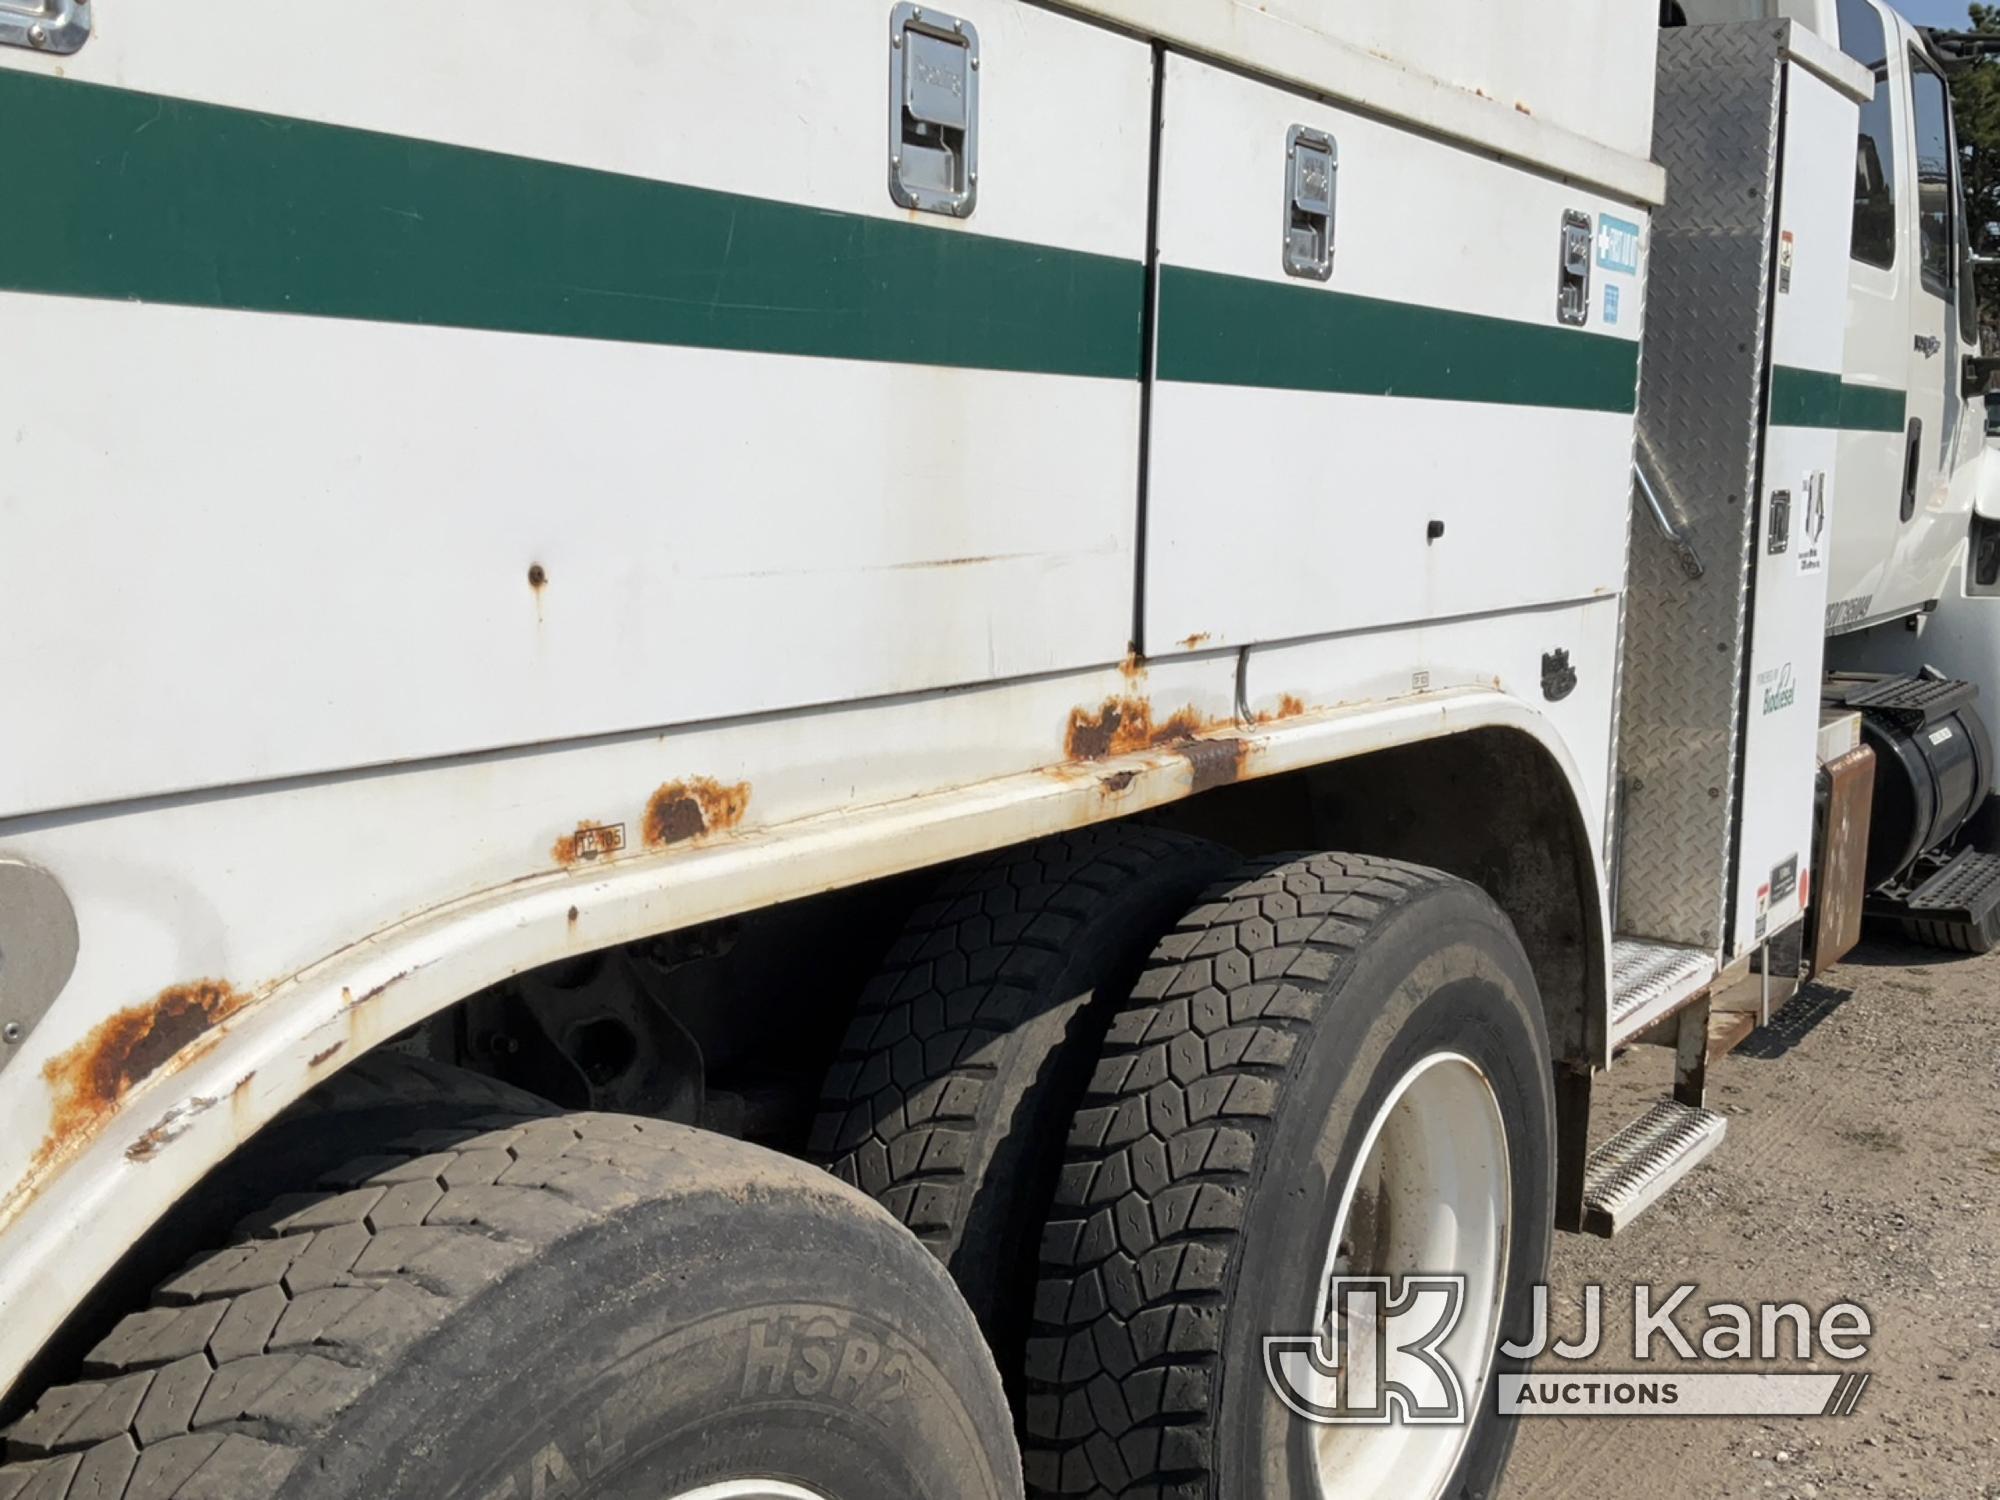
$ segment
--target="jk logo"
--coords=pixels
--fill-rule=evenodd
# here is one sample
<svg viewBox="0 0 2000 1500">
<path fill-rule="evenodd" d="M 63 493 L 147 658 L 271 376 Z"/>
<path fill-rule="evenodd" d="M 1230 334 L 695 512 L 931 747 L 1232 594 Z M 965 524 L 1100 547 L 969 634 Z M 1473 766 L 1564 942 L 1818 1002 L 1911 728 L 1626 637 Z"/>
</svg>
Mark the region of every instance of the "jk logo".
<svg viewBox="0 0 2000 1500">
<path fill-rule="evenodd" d="M 1329 1280 L 1327 1318 L 1314 1335 L 1272 1335 L 1264 1339 L 1265 1372 L 1275 1393 L 1293 1413 L 1317 1425 L 1459 1425 L 1467 1420 L 1463 1385 L 1441 1347 L 1456 1326 L 1465 1302 L 1465 1277 L 1456 1275 L 1411 1276 L 1393 1278 L 1335 1276 Z"/>
</svg>

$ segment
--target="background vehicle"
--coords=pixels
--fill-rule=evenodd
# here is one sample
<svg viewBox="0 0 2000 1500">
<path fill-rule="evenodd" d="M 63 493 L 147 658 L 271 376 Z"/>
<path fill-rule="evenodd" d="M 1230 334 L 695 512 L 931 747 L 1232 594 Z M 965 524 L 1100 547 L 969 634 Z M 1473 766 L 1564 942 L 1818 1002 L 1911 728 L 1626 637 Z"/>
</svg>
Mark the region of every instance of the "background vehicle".
<svg viewBox="0 0 2000 1500">
<path fill-rule="evenodd" d="M 1454 1354 L 1477 1411 L 1559 1228 L 1616 1230 L 1720 1141 L 1705 1064 L 1852 940 L 1868 892 L 1973 943 L 1990 913 L 1926 905 L 1992 775 L 1971 694 L 1902 660 L 1816 691 L 1829 627 L 1845 669 L 1944 594 L 1974 526 L 1978 425 L 1944 87 L 1920 38 L 1879 5 L 1685 8 L 1509 0 L 1374 7 L 958 0 L 951 12 L 866 0 L 547 9 L 455 0 L 401 42 L 308 8 L 226 25 L 204 5 L 1 3 L 0 112 L 26 142 L 0 238 L 0 328 L 16 425 L 0 507 L 0 596 L 13 708 L 0 765 L 0 1364 L 12 1386 L 0 1496 L 650 1493 L 681 1500 L 1126 1493 L 1454 1495 L 1497 1478 L 1512 1436 L 1497 1420 L 1315 1443 L 1256 1377 L 1261 1332 L 1324 1324 L 1329 1273 L 1452 1263 L 1472 1288 Z M 1676 1095 L 1591 1149 L 1592 1077 L 1635 1044 L 1677 1048 Z"/>
</svg>

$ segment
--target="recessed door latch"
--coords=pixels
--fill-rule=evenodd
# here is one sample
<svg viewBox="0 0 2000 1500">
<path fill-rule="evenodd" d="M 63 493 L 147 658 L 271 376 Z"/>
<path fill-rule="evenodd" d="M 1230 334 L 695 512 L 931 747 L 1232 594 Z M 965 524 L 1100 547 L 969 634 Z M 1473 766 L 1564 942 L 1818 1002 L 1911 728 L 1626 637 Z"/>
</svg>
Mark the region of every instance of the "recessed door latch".
<svg viewBox="0 0 2000 1500">
<path fill-rule="evenodd" d="M 1593 225 L 1590 215 L 1574 210 L 1564 212 L 1561 230 L 1558 307 L 1559 322 L 1566 325 L 1581 326 L 1588 322 L 1591 294 L 1591 259 L 1593 240 Z"/>
<path fill-rule="evenodd" d="M 901 3 L 891 13 L 889 183 L 891 199 L 901 207 L 963 218 L 971 216 L 977 199 L 979 42 L 976 29 L 968 22 L 915 4 Z"/>
<path fill-rule="evenodd" d="M 1287 134 L 1284 248 L 1284 271 L 1291 276 L 1324 281 L 1330 279 L 1333 259 L 1338 151 L 1332 136 L 1295 124 Z"/>
<path fill-rule="evenodd" d="M 91 10 L 89 0 L 0 0 L 0 44 L 58 55 L 73 54 L 81 48 L 91 33 Z"/>
</svg>

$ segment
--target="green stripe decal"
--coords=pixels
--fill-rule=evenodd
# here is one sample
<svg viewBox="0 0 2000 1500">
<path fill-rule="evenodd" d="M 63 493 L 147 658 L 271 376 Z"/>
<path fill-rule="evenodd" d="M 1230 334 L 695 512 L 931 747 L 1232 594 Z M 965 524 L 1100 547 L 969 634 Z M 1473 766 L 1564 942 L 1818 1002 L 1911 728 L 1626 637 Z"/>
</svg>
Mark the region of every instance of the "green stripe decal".
<svg viewBox="0 0 2000 1500">
<path fill-rule="evenodd" d="M 1904 390 L 1850 383 L 1833 374 L 1783 366 L 1773 366 L 1771 386 L 1771 423 L 1775 426 L 1892 433 L 1903 432 L 1906 401 Z"/>
<path fill-rule="evenodd" d="M 1139 263 L 885 219 L 838 213 L 461 147 L 0 70 L 0 130 L 17 142 L 0 229 L 0 288 L 27 292 L 747 351 L 1136 380 L 1140 374 L 1144 273 Z"/>
<path fill-rule="evenodd" d="M 1623 413 L 1635 410 L 1638 343 L 1574 329 L 1448 311 L 1330 291 L 1323 287 L 1266 282 L 1168 266 L 1161 275 L 1157 370 L 1160 380 L 1371 395 L 1386 395 Z"/>
</svg>

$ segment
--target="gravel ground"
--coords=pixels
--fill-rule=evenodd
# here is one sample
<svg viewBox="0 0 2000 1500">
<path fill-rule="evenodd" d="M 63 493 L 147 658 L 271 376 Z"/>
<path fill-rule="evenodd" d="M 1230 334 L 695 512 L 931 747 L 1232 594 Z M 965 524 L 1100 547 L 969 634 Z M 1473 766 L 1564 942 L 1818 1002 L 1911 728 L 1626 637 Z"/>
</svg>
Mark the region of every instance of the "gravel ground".
<svg viewBox="0 0 2000 1500">
<path fill-rule="evenodd" d="M 1845 1497 L 1927 1500 L 2000 1497 L 2000 953 L 1977 960 L 1872 941 L 1805 991 L 1710 1074 L 1710 1104 L 1730 1116 L 1729 1136 L 1709 1160 L 1614 1241 L 1560 1235 L 1550 1279 L 1555 1331 L 1574 1332 L 1581 1285 L 1605 1286 L 1605 1369 L 1630 1368 L 1631 1285 L 1700 1283 L 1678 1321 L 1698 1332 L 1707 1301 L 1797 1300 L 1817 1310 L 1842 1299 L 1867 1308 L 1876 1328 L 1868 1356 L 1849 1367 L 1822 1358 L 1817 1369 L 1866 1369 L 1873 1377 L 1852 1417 L 1771 1420 L 1542 1418 L 1526 1421 L 1505 1490 L 1516 1500 L 1702 1500 L 1706 1497 Z M 1615 1126 L 1671 1086 L 1671 1054 L 1637 1048 L 1601 1083 L 1593 1123 Z"/>
</svg>

